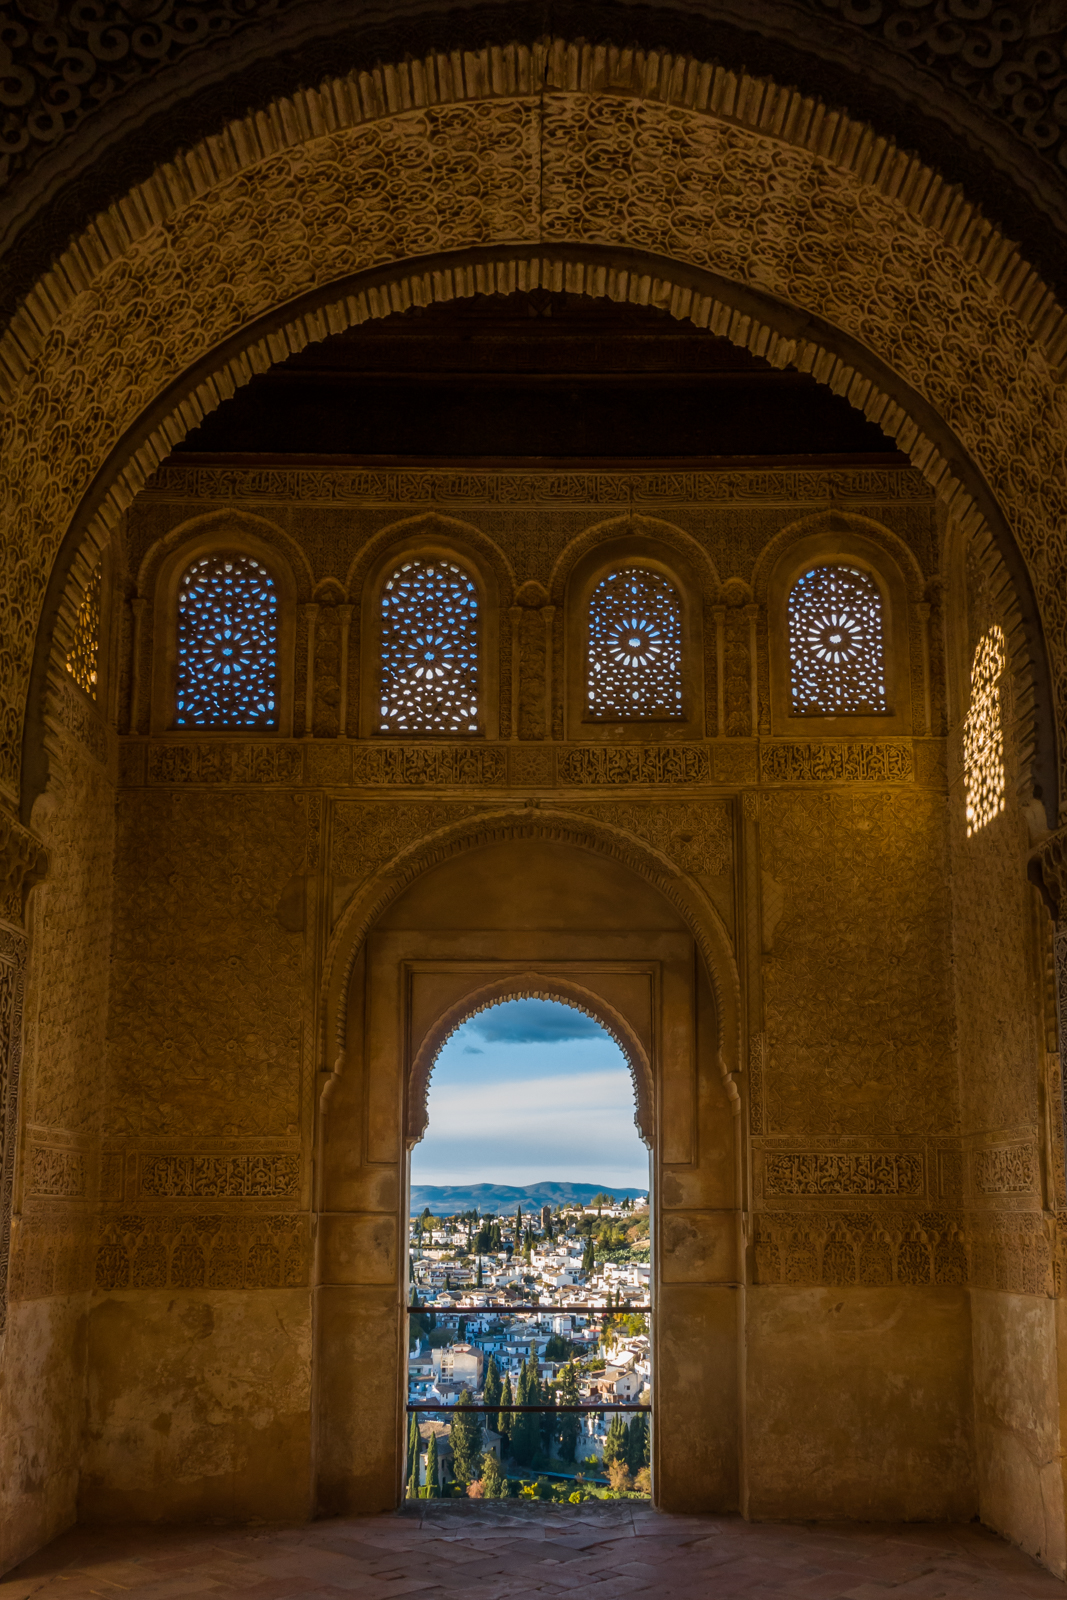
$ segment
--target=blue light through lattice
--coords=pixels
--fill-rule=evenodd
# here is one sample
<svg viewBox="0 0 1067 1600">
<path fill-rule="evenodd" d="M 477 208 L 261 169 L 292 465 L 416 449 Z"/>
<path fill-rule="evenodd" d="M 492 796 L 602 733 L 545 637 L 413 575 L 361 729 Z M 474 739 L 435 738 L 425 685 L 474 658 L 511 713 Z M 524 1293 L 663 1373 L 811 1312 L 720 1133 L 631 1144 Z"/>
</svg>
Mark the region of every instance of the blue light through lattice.
<svg viewBox="0 0 1067 1600">
<path fill-rule="evenodd" d="M 183 575 L 178 593 L 178 665 L 176 726 L 277 728 L 277 591 L 272 577 L 262 564 L 249 556 L 214 554 L 195 561 Z"/>
<path fill-rule="evenodd" d="M 617 720 L 678 718 L 682 716 L 681 609 L 677 589 L 665 576 L 647 569 L 627 568 L 611 573 L 597 585 L 590 602 L 587 696 L 587 711 L 594 717 Z"/>
<path fill-rule="evenodd" d="M 874 579 L 861 569 L 835 564 L 811 569 L 795 583 L 788 603 L 792 709 L 797 714 L 883 713 L 887 710 L 881 593 Z"/>
<path fill-rule="evenodd" d="M 384 733 L 471 734 L 479 732 L 477 634 L 478 601 L 475 583 L 456 563 L 444 559 L 412 558 L 397 568 L 384 584 L 381 603 L 381 669 L 378 731 Z"/>
</svg>

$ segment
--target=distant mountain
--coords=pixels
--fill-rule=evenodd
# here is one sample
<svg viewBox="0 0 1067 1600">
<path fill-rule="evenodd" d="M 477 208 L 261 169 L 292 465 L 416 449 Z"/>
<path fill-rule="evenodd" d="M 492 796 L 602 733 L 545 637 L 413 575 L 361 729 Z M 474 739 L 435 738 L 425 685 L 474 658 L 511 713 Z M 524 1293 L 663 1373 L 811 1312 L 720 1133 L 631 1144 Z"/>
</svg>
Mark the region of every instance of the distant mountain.
<svg viewBox="0 0 1067 1600">
<path fill-rule="evenodd" d="M 587 1204 L 598 1193 L 611 1194 L 617 1201 L 647 1197 L 647 1189 L 619 1187 L 608 1184 L 599 1185 L 584 1183 L 546 1181 L 523 1187 L 484 1183 L 464 1186 L 413 1185 L 411 1191 L 411 1215 L 421 1214 L 427 1206 L 432 1215 L 445 1216 L 476 1209 L 482 1214 L 513 1213 L 517 1206 L 526 1211 L 549 1205 Z"/>
</svg>

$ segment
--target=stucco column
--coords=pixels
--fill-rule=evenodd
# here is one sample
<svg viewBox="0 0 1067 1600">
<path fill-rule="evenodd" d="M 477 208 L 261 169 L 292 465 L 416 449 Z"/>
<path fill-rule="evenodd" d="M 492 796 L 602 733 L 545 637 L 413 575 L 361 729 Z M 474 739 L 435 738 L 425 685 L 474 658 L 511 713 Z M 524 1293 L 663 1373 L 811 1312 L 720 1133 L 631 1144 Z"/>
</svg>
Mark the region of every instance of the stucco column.
<svg viewBox="0 0 1067 1600">
<path fill-rule="evenodd" d="M 319 612 L 319 606 L 315 603 L 304 605 L 303 610 L 307 625 L 307 646 L 305 704 L 305 719 L 304 738 L 313 737 L 315 639 L 317 617 Z"/>
</svg>

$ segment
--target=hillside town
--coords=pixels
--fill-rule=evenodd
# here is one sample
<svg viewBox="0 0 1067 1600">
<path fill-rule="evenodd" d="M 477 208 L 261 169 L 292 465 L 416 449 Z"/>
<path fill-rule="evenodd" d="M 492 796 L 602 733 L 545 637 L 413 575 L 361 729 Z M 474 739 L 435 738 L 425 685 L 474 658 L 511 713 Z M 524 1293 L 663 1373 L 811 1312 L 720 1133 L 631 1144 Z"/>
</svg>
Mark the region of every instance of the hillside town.
<svg viewBox="0 0 1067 1600">
<path fill-rule="evenodd" d="M 432 1216 L 428 1209 L 412 1218 L 410 1232 L 409 1401 L 421 1408 L 408 1414 L 408 1497 L 517 1495 L 562 1500 L 649 1493 L 651 1387 L 649 1210 L 647 1199 L 616 1201 L 605 1192 L 585 1206 L 549 1207 L 532 1214 Z M 455 1405 L 544 1406 L 542 1413 L 455 1413 L 444 1409 Z M 635 1407 L 629 1412 L 596 1410 L 604 1405 Z M 559 1414 L 559 1405 L 582 1408 Z"/>
</svg>

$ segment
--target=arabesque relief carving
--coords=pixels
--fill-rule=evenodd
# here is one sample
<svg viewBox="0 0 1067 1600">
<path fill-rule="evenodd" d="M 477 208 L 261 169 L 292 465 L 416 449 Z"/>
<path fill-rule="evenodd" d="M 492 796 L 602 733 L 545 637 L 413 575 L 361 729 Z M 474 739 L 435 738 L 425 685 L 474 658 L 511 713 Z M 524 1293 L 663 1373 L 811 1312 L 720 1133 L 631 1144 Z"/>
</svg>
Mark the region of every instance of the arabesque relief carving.
<svg viewBox="0 0 1067 1600">
<path fill-rule="evenodd" d="M 11 571 L 26 571 L 25 604 L 12 619 L 7 701 L 0 714 L 6 749 L 16 752 L 24 689 L 47 564 L 52 556 L 29 529 L 61 529 L 104 455 L 141 412 L 158 372 L 176 373 L 274 304 L 364 268 L 506 238 L 508 249 L 640 240 L 642 249 L 743 284 L 751 277 L 752 243 L 726 199 L 739 185 L 760 198 L 760 288 L 779 302 L 826 317 L 917 389 L 971 450 L 1010 518 L 1044 600 L 1055 563 L 1035 560 L 1066 520 L 1051 448 L 1065 401 L 1054 373 L 1039 354 L 1020 365 L 1033 317 L 1059 360 L 1061 326 L 1046 293 L 1005 251 L 988 275 L 908 202 L 915 186 L 880 175 L 883 152 L 857 148 L 855 173 L 835 165 L 836 128 L 824 158 L 736 123 L 726 126 L 714 112 L 609 94 L 553 93 L 424 107 L 353 128 L 338 128 L 298 150 L 276 149 L 253 169 L 227 178 L 130 244 L 123 258 L 97 272 L 80 268 L 77 299 L 59 291 L 47 345 L 27 317 L 25 343 L 8 365 L 18 390 L 5 410 L 4 459 L 17 486 L 3 543 Z M 941 459 L 888 397 L 840 365 L 840 385 L 907 447 L 916 446 L 929 472 L 944 475 Z M 403 173 L 406 193 L 421 162 L 436 201 L 433 238 L 405 210 L 402 195 L 373 187 L 371 174 Z M 702 316 L 741 341 L 763 338 L 762 330 L 689 289 L 678 300 L 676 314 Z M 606 161 L 617 172 L 642 174 L 605 192 L 594 219 L 576 205 Z M 773 337 L 770 358 L 838 371 L 819 348 Z M 261 214 L 266 229 L 258 271 L 236 271 L 226 252 L 238 250 Z M 155 315 L 153 294 L 174 279 L 188 296 L 180 327 Z M 524 283 L 565 281 L 568 271 L 537 259 L 536 272 L 510 261 L 503 279 Z M 306 227 L 283 238 L 270 232 L 298 191 Z M 971 331 L 963 349 L 946 342 L 943 304 L 963 307 L 958 321 Z M 1067 673 L 1067 641 L 1051 627 L 1049 637 L 1057 679 Z M 974 519 L 968 492 L 949 482 L 945 492 L 959 513 Z M 152 445 L 131 472 L 135 488 L 162 450 Z M 318 181 L 329 173 L 329 215 L 359 220 L 334 231 Z M 455 276 L 437 287 L 430 277 L 416 295 L 455 294 Z M 61 423 L 71 431 L 61 462 L 49 459 Z M 806 235 L 797 232 L 799 215 L 834 219 Z M 629 295 L 615 270 L 597 291 Z M 344 313 L 358 319 L 379 307 L 375 296 Z M 447 153 L 459 139 L 466 158 L 453 169 Z M 915 317 L 914 284 L 923 283 L 922 316 Z M 674 307 L 674 286 L 666 272 L 663 303 Z M 636 164 L 636 151 L 672 152 Z M 79 353 L 94 350 L 107 356 L 88 366 Z M 13 784 L 16 764 L 9 756 L 2 781 Z M 93 537 L 105 538 L 111 506 Z M 861 286 L 879 284 L 876 299 Z"/>
<path fill-rule="evenodd" d="M 1033 1194 L 1038 1188 L 1037 1150 L 1032 1143 L 996 1146 L 977 1150 L 972 1155 L 972 1171 L 976 1190 L 983 1195 Z"/>
<path fill-rule="evenodd" d="M 290 882 L 305 871 L 309 836 L 309 797 L 256 787 L 245 789 L 128 790 L 120 808 L 113 985 L 109 1019 L 109 1053 L 114 1094 L 109 1114 L 111 1135 L 286 1137 L 299 1126 L 308 997 L 304 934 L 291 928 L 278 911 Z"/>
<path fill-rule="evenodd" d="M 924 1191 L 924 1161 L 920 1152 L 819 1152 L 765 1153 L 762 1160 L 764 1193 L 769 1196 L 804 1195 L 921 1195 Z"/>
<path fill-rule="evenodd" d="M 684 871 L 698 875 L 720 876 L 730 871 L 733 857 L 731 806 L 726 801 L 696 802 L 663 801 L 652 803 L 581 805 L 568 802 L 567 810 L 582 815 L 595 817 L 626 833 L 644 840 L 676 862 Z"/>
<path fill-rule="evenodd" d="M 419 840 L 466 817 L 476 815 L 489 808 L 472 805 L 442 803 L 372 804 L 355 801 L 340 801 L 334 806 L 331 860 L 330 864 L 333 875 L 359 881 Z"/>
<path fill-rule="evenodd" d="M 226 743 L 206 742 L 184 745 L 165 743 L 153 744 L 148 747 L 147 782 L 163 784 L 191 783 L 196 784 L 234 783 L 265 784 L 289 784 L 301 782 L 303 775 L 303 757 L 300 745 L 280 743 Z"/>
<path fill-rule="evenodd" d="M 505 748 L 484 745 L 403 745 L 390 743 L 377 746 L 356 746 L 352 752 L 352 783 L 367 785 L 499 785 L 507 782 L 507 760 Z"/>
<path fill-rule="evenodd" d="M 18 1125 L 22 1065 L 24 972 L 28 952 L 25 939 L 0 926 L 0 1333 L 6 1325 L 12 1217 L 15 1153 Z"/>
<path fill-rule="evenodd" d="M 832 741 L 797 743 L 760 743 L 761 777 L 768 782 L 898 782 L 911 780 L 914 775 L 912 749 L 907 741 Z"/>
<path fill-rule="evenodd" d="M 29 1152 L 29 1171 L 28 1192 L 33 1195 L 78 1198 L 86 1194 L 85 1156 L 82 1151 L 34 1143 Z"/>
<path fill-rule="evenodd" d="M 636 745 L 572 747 L 557 754 L 557 780 L 562 785 L 591 786 L 603 785 L 707 783 L 712 781 L 712 763 L 710 749 L 698 744 Z"/>
<path fill-rule="evenodd" d="M 98 1289 L 270 1289 L 306 1286 L 309 1277 L 310 1232 L 307 1214 L 256 1216 L 168 1213 L 164 1215 L 125 1215 L 104 1219 L 95 1252 L 95 1284 Z"/>
<path fill-rule="evenodd" d="M 951 1127 L 957 1104 L 956 1064 L 952 1048 L 948 980 L 948 940 L 942 800 L 933 793 L 910 787 L 891 791 L 770 789 L 761 796 L 762 866 L 786 892 L 772 951 L 762 958 L 769 1068 L 766 1074 L 766 1132 L 778 1134 L 903 1134 Z"/>
<path fill-rule="evenodd" d="M 831 1218 L 764 1211 L 755 1218 L 756 1281 L 769 1284 L 886 1287 L 895 1284 L 914 1286 L 941 1284 L 964 1286 L 970 1277 L 969 1241 L 954 1217 L 943 1213 L 924 1213 L 906 1218 L 865 1213 L 837 1213 Z"/>
<path fill-rule="evenodd" d="M 300 1158 L 296 1153 L 162 1155 L 142 1154 L 138 1162 L 139 1193 L 143 1197 L 174 1199 L 273 1199 L 298 1197 L 300 1184 Z"/>
</svg>

